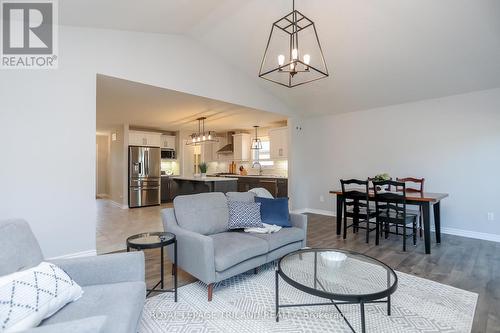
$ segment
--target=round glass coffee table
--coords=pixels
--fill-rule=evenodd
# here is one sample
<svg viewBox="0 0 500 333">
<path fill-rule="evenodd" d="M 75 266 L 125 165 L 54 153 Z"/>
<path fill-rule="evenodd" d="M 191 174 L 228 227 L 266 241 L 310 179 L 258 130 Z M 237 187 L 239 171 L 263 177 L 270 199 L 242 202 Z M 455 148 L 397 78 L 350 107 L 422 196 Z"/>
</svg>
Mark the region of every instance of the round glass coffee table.
<svg viewBox="0 0 500 333">
<path fill-rule="evenodd" d="M 303 249 L 287 255 L 280 259 L 276 271 L 276 284 L 275 288 L 276 304 L 276 321 L 279 321 L 279 309 L 289 307 L 333 305 L 353 332 L 355 330 L 341 311 L 338 305 L 349 304 L 360 304 L 361 331 L 366 333 L 365 314 L 365 303 L 387 303 L 387 314 L 390 315 L 391 309 L 391 296 L 397 288 L 398 279 L 396 273 L 389 266 L 374 258 L 358 253 L 344 250 L 330 249 Z M 280 277 L 290 285 L 306 293 L 329 300 L 330 302 L 306 304 L 279 304 L 279 281 Z"/>
<path fill-rule="evenodd" d="M 147 232 L 128 237 L 126 241 L 127 251 L 128 253 L 130 249 L 141 250 L 159 248 L 161 252 L 160 269 L 161 279 L 152 289 L 148 289 L 148 295 L 155 291 L 162 292 L 174 292 L 174 299 L 177 303 L 177 291 L 178 287 L 177 282 L 177 243 L 175 234 L 167 232 Z M 171 289 L 164 289 L 164 247 L 173 244 L 174 248 L 172 271 L 174 278 L 174 287 Z M 159 285 L 161 289 L 156 289 Z"/>
</svg>

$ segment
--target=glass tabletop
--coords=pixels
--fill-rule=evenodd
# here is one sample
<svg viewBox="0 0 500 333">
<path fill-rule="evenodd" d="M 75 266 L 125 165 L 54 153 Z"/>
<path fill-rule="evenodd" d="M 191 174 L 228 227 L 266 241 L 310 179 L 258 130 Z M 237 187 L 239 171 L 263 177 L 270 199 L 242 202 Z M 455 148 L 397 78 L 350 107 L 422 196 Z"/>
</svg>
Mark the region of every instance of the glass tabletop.
<svg viewBox="0 0 500 333">
<path fill-rule="evenodd" d="M 287 255 L 279 261 L 279 273 L 285 281 L 299 289 L 314 295 L 326 298 L 345 301 L 376 300 L 392 294 L 397 289 L 397 275 L 390 267 L 374 258 L 354 252 L 334 249 L 305 249 Z"/>
<path fill-rule="evenodd" d="M 143 233 L 131 236 L 127 238 L 127 246 L 134 247 L 146 248 L 151 247 L 157 247 L 170 244 L 175 240 L 175 235 L 171 233 L 167 232 L 146 232 L 148 233 Z"/>
</svg>

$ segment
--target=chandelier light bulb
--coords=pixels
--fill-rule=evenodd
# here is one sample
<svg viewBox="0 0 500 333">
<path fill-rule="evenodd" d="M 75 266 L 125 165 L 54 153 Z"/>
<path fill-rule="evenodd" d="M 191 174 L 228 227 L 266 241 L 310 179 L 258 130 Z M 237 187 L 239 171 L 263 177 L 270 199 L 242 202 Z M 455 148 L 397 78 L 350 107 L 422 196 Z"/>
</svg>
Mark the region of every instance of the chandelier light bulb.
<svg viewBox="0 0 500 333">
<path fill-rule="evenodd" d="M 211 134 L 208 135 L 208 140 L 211 140 Z"/>
<path fill-rule="evenodd" d="M 309 65 L 310 61 L 311 58 L 309 54 L 305 54 L 303 57 L 304 63 L 307 65 Z"/>
<path fill-rule="evenodd" d="M 291 63 L 290 66 L 290 70 L 293 71 L 294 71 L 295 66 L 294 63 Z"/>
<path fill-rule="evenodd" d="M 295 47 L 293 50 L 292 48 L 292 58 L 293 60 L 297 60 L 298 58 L 298 51 Z"/>
<path fill-rule="evenodd" d="M 192 137 L 192 142 L 194 143 L 196 141 L 195 137 Z"/>
<path fill-rule="evenodd" d="M 206 139 L 205 135 L 203 135 L 202 140 L 205 141 Z"/>
<path fill-rule="evenodd" d="M 283 66 L 283 65 L 285 61 L 285 56 L 281 54 L 279 55 L 278 56 L 278 62 L 279 66 Z"/>
</svg>

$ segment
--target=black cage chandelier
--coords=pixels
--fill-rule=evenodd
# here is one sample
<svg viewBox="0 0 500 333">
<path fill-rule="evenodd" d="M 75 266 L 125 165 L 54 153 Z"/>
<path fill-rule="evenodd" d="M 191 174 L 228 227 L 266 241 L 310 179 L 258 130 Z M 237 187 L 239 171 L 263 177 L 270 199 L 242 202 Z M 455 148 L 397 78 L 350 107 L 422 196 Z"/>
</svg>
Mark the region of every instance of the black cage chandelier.
<svg viewBox="0 0 500 333">
<path fill-rule="evenodd" d="M 196 119 L 198 123 L 198 132 L 196 132 L 190 135 L 190 140 L 187 140 L 186 144 L 189 145 L 198 145 L 213 142 L 219 142 L 216 138 L 216 133 L 212 131 L 205 131 L 205 123 L 206 117 L 201 117 Z"/>
<path fill-rule="evenodd" d="M 260 69 L 259 73 L 259 77 L 279 84 L 290 88 L 330 76 L 328 71 L 319 39 L 314 22 L 295 9 L 295 0 L 293 0 L 293 11 L 273 23 Z"/>
</svg>

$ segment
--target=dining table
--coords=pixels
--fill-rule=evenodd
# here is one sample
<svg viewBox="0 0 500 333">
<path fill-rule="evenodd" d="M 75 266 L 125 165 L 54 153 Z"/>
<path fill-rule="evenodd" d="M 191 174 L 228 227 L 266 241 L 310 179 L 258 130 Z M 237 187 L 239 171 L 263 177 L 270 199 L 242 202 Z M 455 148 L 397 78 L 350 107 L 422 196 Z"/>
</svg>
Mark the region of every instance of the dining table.
<svg viewBox="0 0 500 333">
<path fill-rule="evenodd" d="M 431 205 L 433 209 L 436 243 L 441 243 L 441 212 L 440 203 L 444 198 L 448 197 L 448 193 L 436 193 L 428 192 L 418 193 L 408 192 L 406 195 L 406 204 L 418 206 L 422 208 L 423 226 L 424 232 L 425 254 L 431 254 L 430 213 Z M 340 236 L 341 232 L 343 213 L 343 204 L 344 198 L 341 190 L 333 190 L 328 193 L 336 196 L 336 234 Z M 369 201 L 375 201 L 375 196 L 373 191 L 370 191 L 369 196 Z"/>
</svg>

